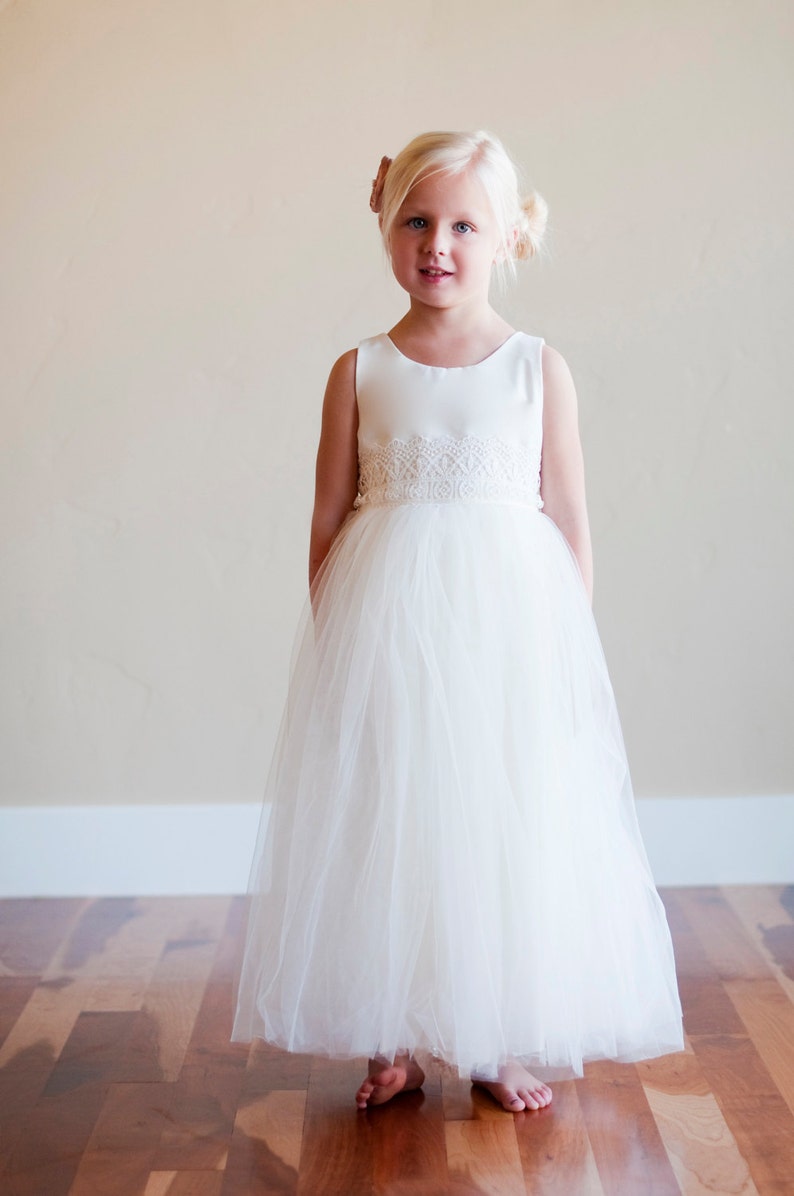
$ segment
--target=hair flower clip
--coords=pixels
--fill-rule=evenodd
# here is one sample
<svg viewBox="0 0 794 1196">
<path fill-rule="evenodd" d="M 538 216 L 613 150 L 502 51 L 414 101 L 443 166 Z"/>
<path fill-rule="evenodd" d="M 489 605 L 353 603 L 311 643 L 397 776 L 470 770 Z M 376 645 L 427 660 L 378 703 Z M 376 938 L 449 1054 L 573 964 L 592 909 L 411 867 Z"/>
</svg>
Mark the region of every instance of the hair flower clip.
<svg viewBox="0 0 794 1196">
<path fill-rule="evenodd" d="M 380 162 L 376 177 L 373 181 L 370 199 L 370 207 L 373 212 L 380 213 L 382 206 L 382 201 L 383 191 L 387 173 L 392 161 L 391 157 L 383 156 Z"/>
</svg>

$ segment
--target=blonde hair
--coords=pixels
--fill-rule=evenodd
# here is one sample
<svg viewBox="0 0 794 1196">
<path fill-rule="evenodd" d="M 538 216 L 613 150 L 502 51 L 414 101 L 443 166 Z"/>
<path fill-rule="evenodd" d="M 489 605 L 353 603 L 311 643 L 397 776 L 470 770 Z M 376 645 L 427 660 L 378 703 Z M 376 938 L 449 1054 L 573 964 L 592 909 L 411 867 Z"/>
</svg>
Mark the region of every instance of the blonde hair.
<svg viewBox="0 0 794 1196">
<path fill-rule="evenodd" d="M 500 252 L 503 262 L 496 263 L 515 272 L 515 261 L 531 258 L 540 252 L 548 217 L 548 207 L 544 199 L 534 191 L 524 198 L 520 198 L 516 168 L 500 140 L 486 131 L 472 132 L 430 132 L 414 138 L 379 175 L 381 185 L 373 208 L 378 212 L 381 231 L 387 252 L 389 252 L 391 232 L 399 210 L 412 187 L 421 180 L 435 174 L 459 174 L 470 168 L 483 186 L 496 219 L 500 235 Z"/>
</svg>

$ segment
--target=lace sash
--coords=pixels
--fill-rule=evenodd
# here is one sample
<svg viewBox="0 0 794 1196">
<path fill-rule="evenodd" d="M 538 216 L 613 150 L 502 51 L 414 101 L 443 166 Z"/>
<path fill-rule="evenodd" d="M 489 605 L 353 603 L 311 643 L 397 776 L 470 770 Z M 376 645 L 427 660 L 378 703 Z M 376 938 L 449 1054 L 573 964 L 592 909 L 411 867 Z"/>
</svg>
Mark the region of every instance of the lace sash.
<svg viewBox="0 0 794 1196">
<path fill-rule="evenodd" d="M 371 446 L 361 451 L 359 457 L 359 492 L 353 506 L 472 501 L 515 502 L 539 508 L 543 506 L 539 492 L 540 459 L 538 454 L 522 446 L 493 437 L 483 438 L 469 435 L 459 438 L 448 436 L 415 436 L 406 440 L 394 439 L 382 445 Z"/>
</svg>

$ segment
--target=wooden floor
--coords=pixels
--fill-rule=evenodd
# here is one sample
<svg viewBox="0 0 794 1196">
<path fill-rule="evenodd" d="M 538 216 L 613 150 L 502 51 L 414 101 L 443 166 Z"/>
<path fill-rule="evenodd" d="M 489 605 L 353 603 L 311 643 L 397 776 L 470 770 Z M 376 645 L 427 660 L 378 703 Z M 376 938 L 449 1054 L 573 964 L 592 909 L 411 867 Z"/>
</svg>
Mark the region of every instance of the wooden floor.
<svg viewBox="0 0 794 1196">
<path fill-rule="evenodd" d="M 372 1112 L 356 1112 L 352 1098 L 363 1068 L 229 1043 L 232 993 L 245 910 L 243 899 L 219 898 L 4 901 L 0 903 L 0 1186 L 3 1196 L 223 1196 L 278 1193 L 411 1196 L 531 1193 L 536 1196 L 660 1196 L 670 1194 L 794 1194 L 794 887 L 662 889 L 674 940 L 687 1037 L 687 1052 L 635 1065 L 586 1064 L 584 1080 L 557 1082 L 549 1109 L 511 1116 L 455 1076 L 433 1071 L 425 1089 Z"/>
</svg>

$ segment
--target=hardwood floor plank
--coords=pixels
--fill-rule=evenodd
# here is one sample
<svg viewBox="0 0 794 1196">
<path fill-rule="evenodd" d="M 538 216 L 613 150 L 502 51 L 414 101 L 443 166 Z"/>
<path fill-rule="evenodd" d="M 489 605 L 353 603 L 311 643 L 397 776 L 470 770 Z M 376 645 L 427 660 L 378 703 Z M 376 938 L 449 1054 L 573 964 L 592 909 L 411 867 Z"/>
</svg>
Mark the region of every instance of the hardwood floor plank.
<svg viewBox="0 0 794 1196">
<path fill-rule="evenodd" d="M 663 901 L 672 935 L 677 975 L 680 984 L 683 979 L 695 981 L 704 978 L 714 978 L 716 974 L 714 967 L 706 955 L 701 942 L 695 933 L 685 913 L 684 898 L 692 890 L 685 887 L 672 889 L 668 888 L 663 893 Z"/>
<path fill-rule="evenodd" d="M 88 904 L 84 898 L 52 899 L 34 898 L 30 899 L 5 899 L 0 901 L 0 964 L 3 970 L 16 975 L 41 975 L 55 952 Z"/>
<path fill-rule="evenodd" d="M 635 1065 L 600 1061 L 586 1064 L 584 1078 L 576 1081 L 580 1104 L 605 1196 L 624 1196 L 628 1193 L 641 1193 L 645 1196 L 679 1196 L 680 1189 Z"/>
<path fill-rule="evenodd" d="M 746 1027 L 754 1046 L 790 1110 L 794 1115 L 794 1006 L 776 979 L 764 980 L 737 980 L 726 981 L 726 988 Z"/>
<path fill-rule="evenodd" d="M 27 1126 L 30 1115 L 42 1095 L 56 1062 L 56 1057 L 47 1041 L 41 1040 L 21 1048 L 5 1061 L 0 1069 L 0 1175 L 7 1164 Z"/>
<path fill-rule="evenodd" d="M 527 1191 L 535 1196 L 603 1196 L 603 1189 L 579 1100 L 576 1080 L 550 1082 L 553 1093 L 552 1104 L 541 1110 L 522 1113 L 514 1117 L 515 1130 Z"/>
<path fill-rule="evenodd" d="M 90 985 L 65 978 L 58 981 L 40 982 L 33 991 L 29 999 L 0 1048 L 0 1068 L 21 1051 L 40 1044 L 45 1044 L 54 1058 L 58 1057 L 72 1032 L 90 991 Z"/>
<path fill-rule="evenodd" d="M 129 1013 L 85 1013 L 80 1015 L 54 1067 L 41 1097 L 28 1117 L 6 1167 L 4 1182 L 12 1186 L 15 1196 L 25 1196 L 29 1193 L 66 1196 L 105 1100 L 108 1089 L 123 1061 L 132 1021 L 137 1015 Z"/>
<path fill-rule="evenodd" d="M 766 959 L 773 973 L 792 1002 L 794 998 L 794 902 L 791 895 L 794 891 L 794 886 L 727 886 L 722 889 L 726 900 L 736 913 L 747 933 Z"/>
<path fill-rule="evenodd" d="M 239 924 L 240 902 L 231 905 L 186 1051 L 184 1064 L 174 1086 L 171 1121 L 164 1130 L 154 1165 L 157 1171 L 194 1171 L 224 1167 L 229 1151 L 246 1068 L 248 1049 L 245 1045 L 231 1043 L 234 964 L 230 962 L 230 945 L 236 951 L 235 938 Z"/>
<path fill-rule="evenodd" d="M 297 1188 L 306 1100 L 305 1090 L 269 1091 L 238 1109 L 221 1196 L 248 1196 L 253 1192 L 267 1196 L 296 1193 Z"/>
<path fill-rule="evenodd" d="M 490 1196 L 525 1196 L 528 1191 L 524 1178 L 513 1119 L 514 1115 L 505 1113 L 498 1119 L 472 1119 L 461 1121 L 446 1121 L 444 1127 L 451 1192 L 486 1193 Z"/>
<path fill-rule="evenodd" d="M 767 979 L 771 974 L 769 962 L 751 939 L 720 888 L 703 886 L 699 888 L 682 890 L 676 895 L 690 926 L 699 939 L 716 975 L 722 980 L 737 977 Z"/>
<path fill-rule="evenodd" d="M 442 1100 L 443 1115 L 446 1120 L 461 1121 L 476 1118 L 475 1097 L 475 1091 L 469 1078 L 460 1077 L 453 1069 L 443 1069 L 441 1074 Z"/>
<path fill-rule="evenodd" d="M 637 1063 L 636 1067 L 680 1187 L 685 1196 L 710 1196 L 714 1193 L 755 1196 L 757 1190 L 734 1137 L 710 1088 L 692 1046 L 689 1042 L 687 1051 Z"/>
<path fill-rule="evenodd" d="M 743 1033 L 743 1025 L 725 989 L 716 967 L 710 958 L 702 940 L 691 924 L 687 911 L 688 897 L 694 890 L 682 889 L 666 893 L 666 904 L 674 937 L 677 976 L 684 1017 L 684 1027 L 688 1035 L 700 1033 Z"/>
<path fill-rule="evenodd" d="M 366 1072 L 366 1061 L 343 1062 L 315 1059 L 312 1065 L 308 1091 L 297 1192 L 299 1196 L 315 1196 L 319 1193 L 349 1193 L 353 1196 L 374 1196 L 372 1118 L 388 1112 L 388 1108 L 367 1112 L 356 1110 L 354 1094 Z"/>
<path fill-rule="evenodd" d="M 443 1194 L 448 1190 L 449 1180 L 440 1073 L 436 1065 L 427 1062 L 423 1090 L 402 1095 L 391 1106 L 364 1112 L 359 1115 L 367 1122 L 371 1146 L 373 1186 L 376 1193 L 400 1196 L 421 1196 L 428 1192 Z"/>
<path fill-rule="evenodd" d="M 143 1081 L 161 1079 L 173 1081 L 178 1079 L 191 1038 L 217 948 L 217 940 L 208 939 L 183 939 L 169 941 L 144 997 L 139 1023 L 139 1035 L 130 1042 L 129 1073 L 123 1078 Z"/>
<path fill-rule="evenodd" d="M 791 1179 L 794 1174 L 794 1117 L 749 1037 L 738 1035 L 694 1036 L 692 1042 L 708 1084 L 748 1166 L 752 1177 L 762 1196 L 780 1193 L 790 1196 Z"/>
<path fill-rule="evenodd" d="M 152 1162 L 162 1130 L 169 1117 L 168 1099 L 169 1085 L 123 1083 L 110 1085 L 70 1189 L 69 1196 L 139 1196 L 147 1184 Z"/>
<path fill-rule="evenodd" d="M 715 1192 L 725 1196 L 759 1196 L 748 1167 L 713 1095 L 709 1093 L 704 1095 L 660 1092 L 647 1085 L 645 1091 L 682 1193 L 686 1196 L 712 1196 Z"/>
<path fill-rule="evenodd" d="M 0 1047 L 3 1044 L 34 992 L 39 978 L 32 976 L 1 976 L 0 981 Z"/>
<path fill-rule="evenodd" d="M 655 1091 L 673 1094 L 677 1093 L 704 1096 L 709 1093 L 709 1087 L 691 1043 L 686 1039 L 686 1050 L 657 1058 L 640 1061 L 633 1065 L 644 1087 L 652 1087 Z"/>
<path fill-rule="evenodd" d="M 38 984 L 0 1048 L 0 1169 L 7 1163 L 28 1123 L 29 1116 L 42 1095 L 63 1050 L 75 1028 L 86 998 L 86 986 L 65 981 Z"/>
<path fill-rule="evenodd" d="M 311 1055 L 292 1054 L 270 1045 L 259 1039 L 250 1045 L 241 1099 L 247 1103 L 274 1090 L 307 1090 L 313 1062 Z"/>
<path fill-rule="evenodd" d="M 151 1172 L 151 1174 L 142 1196 L 221 1196 L 224 1173 L 207 1171 L 185 1172 L 160 1172 Z"/>
<path fill-rule="evenodd" d="M 174 931 L 174 909 L 161 898 L 137 898 L 130 912 L 132 916 L 123 919 L 118 915 L 115 930 L 104 938 L 101 951 L 90 949 L 90 942 L 85 942 L 80 975 L 93 978 L 92 993 L 85 1008 L 98 1011 L 141 1010 L 147 991 L 166 946 Z"/>
<path fill-rule="evenodd" d="M 173 1094 L 169 1122 L 164 1128 L 152 1166 L 153 1170 L 174 1171 L 221 1170 L 225 1167 L 232 1140 L 244 1070 L 234 1061 L 225 1063 L 216 1061 L 210 1066 L 185 1066 L 178 1081 L 170 1085 Z"/>
<path fill-rule="evenodd" d="M 85 910 L 66 939 L 63 948 L 58 957 L 58 965 L 66 974 L 76 974 L 84 970 L 92 957 L 103 955 L 107 949 L 109 942 L 117 937 L 122 928 L 139 916 L 139 902 L 134 898 L 99 898 L 89 902 Z"/>
</svg>

